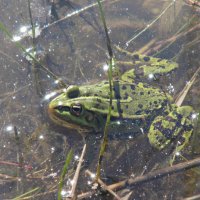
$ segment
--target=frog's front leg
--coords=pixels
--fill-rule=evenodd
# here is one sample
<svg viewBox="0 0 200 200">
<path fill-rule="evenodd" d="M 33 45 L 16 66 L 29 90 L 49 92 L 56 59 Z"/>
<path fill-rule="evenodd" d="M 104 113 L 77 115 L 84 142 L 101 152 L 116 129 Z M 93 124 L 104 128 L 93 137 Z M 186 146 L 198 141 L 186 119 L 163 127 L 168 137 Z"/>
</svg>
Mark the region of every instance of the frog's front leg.
<svg viewBox="0 0 200 200">
<path fill-rule="evenodd" d="M 192 112 L 192 108 L 189 106 L 182 106 L 184 107 L 179 107 L 177 108 L 166 116 L 160 116 L 156 117 L 150 127 L 148 135 L 149 141 L 151 145 L 159 150 L 163 149 L 169 145 L 174 141 L 177 141 L 176 152 L 180 152 L 188 143 L 193 131 L 193 125 L 190 116 Z"/>
</svg>

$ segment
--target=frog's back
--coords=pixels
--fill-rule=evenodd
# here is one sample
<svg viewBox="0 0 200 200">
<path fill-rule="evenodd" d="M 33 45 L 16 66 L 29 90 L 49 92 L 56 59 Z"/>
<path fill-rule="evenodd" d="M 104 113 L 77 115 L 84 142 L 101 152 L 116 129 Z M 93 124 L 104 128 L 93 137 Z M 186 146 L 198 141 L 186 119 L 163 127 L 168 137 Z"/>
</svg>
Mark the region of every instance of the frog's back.
<svg viewBox="0 0 200 200">
<path fill-rule="evenodd" d="M 158 88 L 155 88 L 147 84 L 141 83 L 129 83 L 121 81 L 116 81 L 115 80 L 113 89 L 114 91 L 113 105 L 112 110 L 113 110 L 113 114 L 117 116 L 118 115 L 122 116 L 124 118 L 136 118 L 140 116 L 148 116 L 153 114 L 151 113 L 156 113 L 157 111 L 166 110 L 166 106 L 167 108 L 169 103 L 172 100 L 170 96 L 165 94 L 165 93 Z"/>
<path fill-rule="evenodd" d="M 152 86 L 146 83 L 134 83 L 127 82 L 120 80 L 113 82 L 112 112 L 111 115 L 115 118 L 126 118 L 131 119 L 140 118 L 144 116 L 148 116 L 154 114 L 161 114 L 157 111 L 161 112 L 167 108 L 172 99 L 170 95 L 164 93 L 161 89 Z M 104 113 L 106 114 L 108 109 L 109 103 L 109 91 L 110 93 L 109 84 L 107 81 L 103 81 L 103 82 L 93 85 L 93 87 L 89 86 L 83 86 L 79 88 L 80 92 L 80 96 L 85 97 L 84 102 L 87 103 L 88 96 L 90 98 L 90 105 L 95 112 Z"/>
</svg>

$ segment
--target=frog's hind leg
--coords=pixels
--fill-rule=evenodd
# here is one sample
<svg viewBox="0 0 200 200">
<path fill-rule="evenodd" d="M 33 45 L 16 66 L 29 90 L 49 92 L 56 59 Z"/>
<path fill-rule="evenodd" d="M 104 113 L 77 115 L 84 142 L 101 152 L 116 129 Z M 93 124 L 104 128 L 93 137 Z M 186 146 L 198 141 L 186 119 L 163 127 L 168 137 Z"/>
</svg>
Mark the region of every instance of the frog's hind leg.
<svg viewBox="0 0 200 200">
<path fill-rule="evenodd" d="M 153 58 L 153 60 L 158 59 L 150 56 L 148 56 L 144 55 L 136 51 L 132 52 L 126 50 L 121 48 L 118 46 L 114 46 L 117 51 L 119 52 L 123 55 L 130 58 L 133 65 L 134 64 L 142 63 L 147 62 L 151 62 L 152 60 Z M 127 64 L 129 63 L 131 62 L 127 62 Z M 125 61 L 124 63 L 126 63 Z"/>
<path fill-rule="evenodd" d="M 122 63 L 125 65 L 134 66 L 135 70 L 135 74 L 138 76 L 148 77 L 152 77 L 158 75 L 163 75 L 169 73 L 175 69 L 178 68 L 178 64 L 175 62 L 170 61 L 170 60 L 158 58 L 150 56 L 144 55 L 138 52 L 130 52 L 121 48 L 117 46 L 115 46 L 115 49 L 124 55 L 130 58 L 132 60 L 128 62 L 121 62 L 122 65 Z"/>
<path fill-rule="evenodd" d="M 167 116 L 160 116 L 156 117 L 150 127 L 148 135 L 149 141 L 151 145 L 159 150 L 161 150 L 168 146 L 173 142 L 175 141 L 177 142 L 177 146 L 176 147 L 175 152 L 180 152 L 188 143 L 193 131 L 193 125 L 190 118 L 189 114 L 191 110 L 191 107 L 187 106 L 183 106 L 183 107 L 178 108 L 174 111 L 170 112 Z M 186 111 L 189 113 L 184 113 Z"/>
</svg>

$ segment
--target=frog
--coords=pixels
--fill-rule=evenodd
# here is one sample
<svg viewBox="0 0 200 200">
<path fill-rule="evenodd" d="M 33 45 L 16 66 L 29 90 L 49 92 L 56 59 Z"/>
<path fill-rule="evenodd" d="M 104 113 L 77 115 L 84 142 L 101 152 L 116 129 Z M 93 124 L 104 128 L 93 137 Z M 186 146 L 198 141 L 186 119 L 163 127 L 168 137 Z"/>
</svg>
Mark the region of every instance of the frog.
<svg viewBox="0 0 200 200">
<path fill-rule="evenodd" d="M 130 57 L 133 67 L 112 80 L 112 102 L 110 124 L 115 124 L 121 120 L 126 120 L 131 121 L 133 125 L 147 135 L 150 145 L 160 151 L 170 145 L 173 141 L 177 141 L 176 150 L 180 151 L 189 143 L 193 130 L 193 123 L 191 119 L 193 109 L 190 105 L 178 106 L 173 102 L 173 97 L 161 88 L 152 84 L 148 80 L 149 77 L 163 76 L 172 72 L 178 68 L 178 63 L 165 59 L 164 59 L 143 55 L 137 52 L 132 53 L 125 50 L 120 50 L 124 55 Z M 103 80 L 96 83 L 81 85 L 71 85 L 62 92 L 49 103 L 48 108 L 48 112 L 51 119 L 57 124 L 77 131 L 82 134 L 93 132 L 102 132 L 104 129 L 110 101 L 110 86 L 108 80 Z M 116 61 L 115 66 L 120 62 Z M 119 67 L 113 70 L 118 71 Z"/>
</svg>

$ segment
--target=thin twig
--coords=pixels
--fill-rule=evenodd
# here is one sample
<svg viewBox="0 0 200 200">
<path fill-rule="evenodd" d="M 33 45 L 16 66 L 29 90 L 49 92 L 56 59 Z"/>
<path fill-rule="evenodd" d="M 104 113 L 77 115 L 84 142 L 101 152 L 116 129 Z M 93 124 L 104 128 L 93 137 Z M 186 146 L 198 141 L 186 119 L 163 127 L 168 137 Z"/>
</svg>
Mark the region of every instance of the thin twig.
<svg viewBox="0 0 200 200">
<path fill-rule="evenodd" d="M 97 3 L 92 3 L 94 4 L 91 4 L 82 8 L 78 10 L 73 11 L 73 12 L 68 14 L 64 17 L 48 25 L 41 29 L 41 31 L 46 30 L 44 29 L 50 28 L 50 27 L 55 25 L 71 17 L 78 15 L 83 12 L 89 9 L 98 5 Z M 107 0 L 105 0 L 100 1 L 103 2 Z"/>
<path fill-rule="evenodd" d="M 144 54 L 149 55 L 155 52 L 156 52 L 163 47 L 164 47 L 168 44 L 173 42 L 181 38 L 182 37 L 184 37 L 196 30 L 200 29 L 200 24 L 198 24 L 192 27 L 192 28 L 185 32 L 182 32 L 176 35 L 175 35 L 168 39 L 157 42 L 155 47 L 153 47 L 150 49 L 144 52 Z"/>
<path fill-rule="evenodd" d="M 188 82 L 183 89 L 179 94 L 175 101 L 175 103 L 177 106 L 181 106 L 183 102 L 191 87 L 195 81 L 197 77 L 198 76 L 200 71 L 200 67 L 199 67 L 194 74 L 190 80 L 189 82 L 188 80 Z"/>
<path fill-rule="evenodd" d="M 78 164 L 73 178 L 72 181 L 73 182 L 70 194 L 71 195 L 67 197 L 66 200 L 74 199 L 76 195 L 76 193 L 75 195 L 77 185 L 80 172 L 83 161 L 84 155 L 85 157 L 86 149 L 86 143 L 83 148 L 81 156 L 79 160 L 79 163 Z"/>
<path fill-rule="evenodd" d="M 77 198 L 79 200 L 87 198 L 92 196 L 97 192 L 94 190 L 90 191 L 89 191 L 78 195 Z"/>
<path fill-rule="evenodd" d="M 142 176 L 139 176 L 135 178 L 131 178 L 123 181 L 120 183 L 107 186 L 111 189 L 114 189 L 122 187 L 131 186 L 149 181 L 150 181 L 170 175 L 184 171 L 195 167 L 200 166 L 200 158 L 197 158 L 195 159 L 177 164 L 172 166 L 160 169 L 155 171 L 149 172 L 149 173 Z"/>
<path fill-rule="evenodd" d="M 199 194 L 197 195 L 196 195 L 182 199 L 183 200 L 199 200 L 200 198 L 200 194 Z"/>
<path fill-rule="evenodd" d="M 146 182 L 161 178 L 167 176 L 184 171 L 192 168 L 200 166 L 200 158 L 197 158 L 192 160 L 180 163 L 175 165 L 150 172 L 149 173 L 142 176 L 137 176 L 139 177 L 127 179 L 111 185 L 107 186 L 109 189 L 114 190 L 120 189 L 132 186 Z M 91 196 L 91 191 L 84 193 L 77 196 L 77 199 L 81 199 L 83 197 L 85 198 Z M 88 195 L 90 196 L 85 196 Z"/>
<path fill-rule="evenodd" d="M 148 29 L 157 21 L 161 18 L 170 7 L 173 6 L 176 0 L 172 0 L 172 2 L 159 14 L 161 15 L 159 15 L 149 24 L 140 32 L 133 37 L 129 40 L 126 42 L 126 47 L 125 48 L 129 46 L 129 44 L 142 34 Z"/>
<path fill-rule="evenodd" d="M 34 54 L 36 51 L 36 44 L 35 31 L 35 27 L 32 16 L 31 5 L 30 0 L 28 0 L 28 8 L 30 21 L 32 33 L 32 43 L 33 53 L 33 57 L 35 58 L 32 63 L 32 70 L 34 78 L 34 82 L 36 87 L 37 94 L 40 96 L 42 96 L 41 86 L 40 88 L 39 84 L 39 75 L 38 66 L 36 62 L 35 63 L 36 58 L 36 54 Z"/>
<path fill-rule="evenodd" d="M 92 3 L 94 4 L 89 4 L 89 5 L 79 9 L 80 10 L 76 10 L 68 14 L 64 17 L 48 25 L 47 25 L 41 29 L 41 32 L 47 29 L 47 28 L 51 28 L 50 27 L 55 25 L 61 22 L 77 15 L 79 15 L 83 12 L 89 9 L 98 5 L 98 3 Z M 110 3 L 114 3 L 120 0 L 113 0 L 111 1 L 107 1 L 107 3 L 112 4 Z M 100 2 L 102 3 L 106 1 L 107 0 L 101 0 Z"/>
<path fill-rule="evenodd" d="M 118 200 L 122 200 L 121 199 L 113 190 L 111 190 L 100 178 L 96 181 L 101 185 L 102 189 L 103 189 L 107 191 L 112 195 Z M 91 171 L 87 170 L 84 172 L 91 177 L 93 174 Z"/>
</svg>

